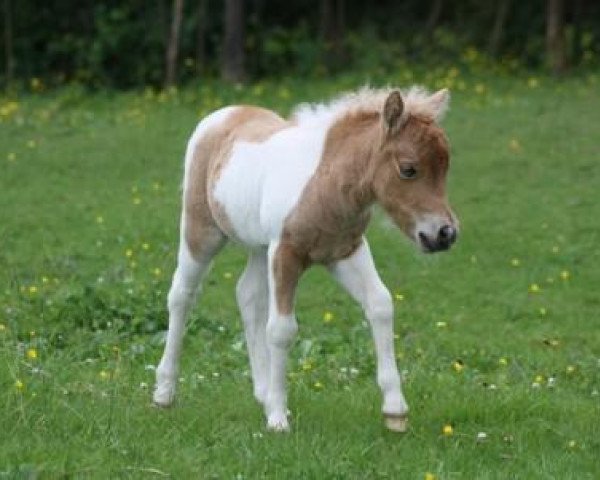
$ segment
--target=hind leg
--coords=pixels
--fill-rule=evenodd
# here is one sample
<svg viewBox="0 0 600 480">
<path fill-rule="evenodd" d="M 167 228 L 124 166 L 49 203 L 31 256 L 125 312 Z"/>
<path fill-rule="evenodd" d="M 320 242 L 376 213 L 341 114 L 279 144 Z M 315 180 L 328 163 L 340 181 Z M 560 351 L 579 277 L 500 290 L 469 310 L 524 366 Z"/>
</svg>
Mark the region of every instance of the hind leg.
<svg viewBox="0 0 600 480">
<path fill-rule="evenodd" d="M 268 313 L 268 295 L 267 252 L 263 250 L 257 250 L 250 253 L 247 265 L 237 284 L 236 293 L 238 304 L 243 322 L 253 381 L 254 395 L 259 402 L 264 404 L 267 394 L 269 370 L 269 360 L 266 339 L 266 325 Z"/>
<path fill-rule="evenodd" d="M 188 312 L 195 298 L 199 286 L 202 279 L 208 271 L 212 259 L 224 245 L 225 239 L 222 233 L 214 226 L 210 226 L 203 229 L 199 248 L 193 255 L 188 246 L 184 233 L 185 227 L 182 227 L 182 233 L 178 255 L 178 263 L 168 296 L 169 324 L 164 352 L 161 360 L 156 370 L 156 385 L 153 397 L 154 403 L 160 406 L 168 406 L 173 402 L 175 393 L 179 367 L 179 360 L 185 327 L 185 320 Z"/>
</svg>

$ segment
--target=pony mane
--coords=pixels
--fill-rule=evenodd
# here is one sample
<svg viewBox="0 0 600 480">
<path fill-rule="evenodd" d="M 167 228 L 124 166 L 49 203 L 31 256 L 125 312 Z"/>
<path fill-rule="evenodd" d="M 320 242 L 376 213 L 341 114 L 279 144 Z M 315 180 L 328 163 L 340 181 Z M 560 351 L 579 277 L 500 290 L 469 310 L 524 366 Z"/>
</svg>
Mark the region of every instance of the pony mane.
<svg viewBox="0 0 600 480">
<path fill-rule="evenodd" d="M 362 113 L 382 112 L 385 101 L 391 92 L 399 89 L 390 87 L 376 89 L 366 86 L 354 91 L 346 92 L 326 103 L 302 103 L 295 107 L 290 118 L 300 124 L 329 124 L 343 116 Z M 436 119 L 436 108 L 427 101 L 430 95 L 426 89 L 420 86 L 413 86 L 405 90 L 400 90 L 404 103 L 404 115 L 412 115 Z"/>
</svg>

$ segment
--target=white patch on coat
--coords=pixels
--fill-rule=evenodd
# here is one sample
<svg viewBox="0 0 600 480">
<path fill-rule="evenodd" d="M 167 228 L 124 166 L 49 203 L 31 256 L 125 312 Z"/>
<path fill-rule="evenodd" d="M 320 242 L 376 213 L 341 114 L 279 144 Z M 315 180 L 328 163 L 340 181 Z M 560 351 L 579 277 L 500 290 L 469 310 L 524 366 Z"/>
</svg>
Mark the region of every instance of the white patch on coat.
<svg viewBox="0 0 600 480">
<path fill-rule="evenodd" d="M 313 175 L 320 161 L 329 125 L 318 123 L 302 124 L 281 130 L 263 142 L 258 143 L 239 141 L 234 143 L 231 156 L 221 173 L 214 190 L 214 197 L 223 207 L 238 239 L 245 244 L 253 246 L 266 245 L 279 238 L 286 218 L 297 203 L 305 186 Z"/>
</svg>

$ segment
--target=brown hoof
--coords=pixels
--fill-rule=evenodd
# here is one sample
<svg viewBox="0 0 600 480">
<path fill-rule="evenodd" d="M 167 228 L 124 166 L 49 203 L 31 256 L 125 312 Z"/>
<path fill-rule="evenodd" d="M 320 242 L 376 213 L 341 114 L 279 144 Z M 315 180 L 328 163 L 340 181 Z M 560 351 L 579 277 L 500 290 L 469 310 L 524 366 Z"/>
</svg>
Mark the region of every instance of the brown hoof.
<svg viewBox="0 0 600 480">
<path fill-rule="evenodd" d="M 406 432 L 408 428 L 408 416 L 404 414 L 402 415 L 384 414 L 384 419 L 386 428 L 391 431 L 395 432 L 402 433 Z"/>
</svg>

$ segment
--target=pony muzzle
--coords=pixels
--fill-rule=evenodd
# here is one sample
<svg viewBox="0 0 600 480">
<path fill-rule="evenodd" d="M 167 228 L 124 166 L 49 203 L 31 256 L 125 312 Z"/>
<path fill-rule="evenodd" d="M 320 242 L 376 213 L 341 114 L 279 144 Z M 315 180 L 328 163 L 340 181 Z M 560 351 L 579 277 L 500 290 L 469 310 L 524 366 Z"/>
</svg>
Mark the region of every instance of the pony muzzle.
<svg viewBox="0 0 600 480">
<path fill-rule="evenodd" d="M 452 225 L 448 224 L 445 224 L 434 230 L 433 234 L 424 230 L 417 230 L 417 242 L 425 253 L 433 253 L 448 250 L 456 241 L 458 234 L 458 230 Z"/>
</svg>

